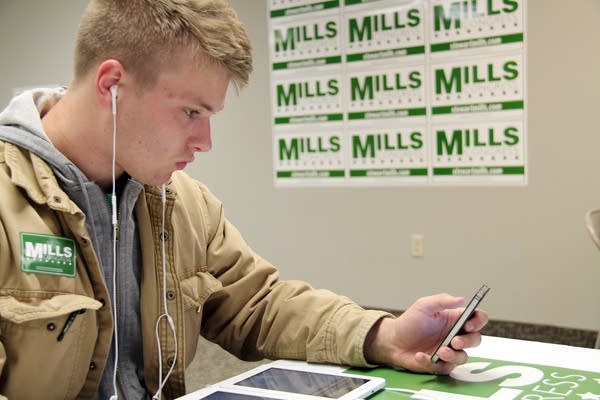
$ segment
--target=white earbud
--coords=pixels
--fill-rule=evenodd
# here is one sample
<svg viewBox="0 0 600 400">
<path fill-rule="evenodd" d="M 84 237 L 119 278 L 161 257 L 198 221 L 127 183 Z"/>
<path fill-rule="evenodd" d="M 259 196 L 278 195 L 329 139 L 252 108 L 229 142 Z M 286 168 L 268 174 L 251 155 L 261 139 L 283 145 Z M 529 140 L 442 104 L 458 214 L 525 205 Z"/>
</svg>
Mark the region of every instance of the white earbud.
<svg viewBox="0 0 600 400">
<path fill-rule="evenodd" d="M 116 101 L 117 97 L 118 85 L 115 84 L 110 87 L 110 91 L 112 96 L 112 114 L 115 115 L 116 115 L 117 111 L 117 106 Z"/>
</svg>

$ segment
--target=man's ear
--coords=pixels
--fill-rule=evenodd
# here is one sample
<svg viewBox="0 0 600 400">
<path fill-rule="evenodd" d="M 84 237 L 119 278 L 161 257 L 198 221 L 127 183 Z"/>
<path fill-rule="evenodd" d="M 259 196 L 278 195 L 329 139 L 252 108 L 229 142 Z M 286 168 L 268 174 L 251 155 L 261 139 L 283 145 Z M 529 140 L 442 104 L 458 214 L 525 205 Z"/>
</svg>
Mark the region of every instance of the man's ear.
<svg viewBox="0 0 600 400">
<path fill-rule="evenodd" d="M 122 65 L 118 60 L 113 59 L 109 59 L 104 61 L 98 66 L 94 83 L 96 95 L 99 104 L 104 108 L 114 111 L 116 104 L 113 99 L 116 101 L 117 96 L 116 91 L 119 84 L 124 75 L 124 69 Z"/>
</svg>

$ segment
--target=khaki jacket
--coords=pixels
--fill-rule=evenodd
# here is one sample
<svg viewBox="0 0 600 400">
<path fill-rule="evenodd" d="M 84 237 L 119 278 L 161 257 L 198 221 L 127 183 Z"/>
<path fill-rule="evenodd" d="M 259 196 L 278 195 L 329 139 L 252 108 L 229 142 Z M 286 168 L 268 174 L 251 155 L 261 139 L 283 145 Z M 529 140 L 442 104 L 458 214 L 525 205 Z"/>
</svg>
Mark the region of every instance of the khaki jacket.
<svg viewBox="0 0 600 400">
<path fill-rule="evenodd" d="M 12 399 L 94 399 L 108 355 L 113 329 L 110 299 L 81 211 L 60 188 L 50 167 L 36 155 L 9 143 L 0 142 L 0 395 Z M 168 399 L 185 394 L 184 370 L 195 355 L 197 340 L 200 334 L 222 346 L 243 359 L 272 358 L 306 359 L 310 361 L 365 365 L 363 345 L 367 332 L 386 313 L 364 310 L 346 298 L 324 290 L 316 290 L 299 281 L 279 281 L 277 269 L 252 251 L 235 228 L 224 217 L 222 204 L 201 184 L 182 173 L 175 173 L 168 186 L 164 235 L 167 263 L 167 305 L 176 329 L 178 343 L 175 370 L 163 392 Z M 158 385 L 158 353 L 155 341 L 155 325 L 162 306 L 161 195 L 157 187 L 145 187 L 137 202 L 135 211 L 142 249 L 141 296 L 140 300 L 145 383 L 149 391 L 154 393 Z M 23 232 L 72 238 L 76 249 L 76 271 L 74 277 L 25 272 L 21 268 L 23 254 L 20 236 Z M 164 321 L 160 329 L 163 367 L 173 362 L 175 346 Z M 72 315 L 72 323 L 59 342 L 58 338 Z"/>
</svg>

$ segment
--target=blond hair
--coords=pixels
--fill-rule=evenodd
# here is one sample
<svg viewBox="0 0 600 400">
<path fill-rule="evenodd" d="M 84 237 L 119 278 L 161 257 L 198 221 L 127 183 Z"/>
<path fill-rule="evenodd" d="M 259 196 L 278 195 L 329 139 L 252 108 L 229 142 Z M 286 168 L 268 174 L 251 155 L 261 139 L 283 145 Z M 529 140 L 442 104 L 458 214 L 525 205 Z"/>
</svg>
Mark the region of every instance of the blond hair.
<svg viewBox="0 0 600 400">
<path fill-rule="evenodd" d="M 207 58 L 221 64 L 229 71 L 231 79 L 238 88 L 245 86 L 248 82 L 252 67 L 251 45 L 243 26 L 233 9 L 222 0 L 91 0 L 82 18 L 78 32 L 75 53 L 75 81 L 84 76 L 96 65 L 106 59 L 115 59 L 121 62 L 126 70 L 130 71 L 141 86 L 146 87 L 154 85 L 162 67 L 166 66 L 183 46 L 190 50 L 198 62 L 205 62 Z"/>
</svg>

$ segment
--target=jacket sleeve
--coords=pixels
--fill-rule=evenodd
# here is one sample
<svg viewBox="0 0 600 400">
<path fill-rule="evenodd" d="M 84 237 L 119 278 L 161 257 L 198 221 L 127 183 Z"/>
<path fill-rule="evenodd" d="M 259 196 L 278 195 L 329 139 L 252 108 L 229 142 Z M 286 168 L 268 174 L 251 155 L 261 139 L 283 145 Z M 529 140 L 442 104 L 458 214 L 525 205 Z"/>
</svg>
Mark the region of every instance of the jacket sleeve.
<svg viewBox="0 0 600 400">
<path fill-rule="evenodd" d="M 299 359 L 315 362 L 327 362 L 359 366 L 367 365 L 364 356 L 363 347 L 366 336 L 373 324 L 381 318 L 390 314 L 378 311 L 365 310 L 346 297 L 324 290 L 312 289 L 305 281 L 280 281 L 277 269 L 252 251 L 236 228 L 224 217 L 222 205 L 207 189 L 203 187 L 209 218 L 209 240 L 207 248 L 207 262 L 210 273 L 221 282 L 222 288 L 210 297 L 204 307 L 202 322 L 202 334 L 208 339 L 217 343 L 242 359 L 276 358 Z"/>
</svg>

